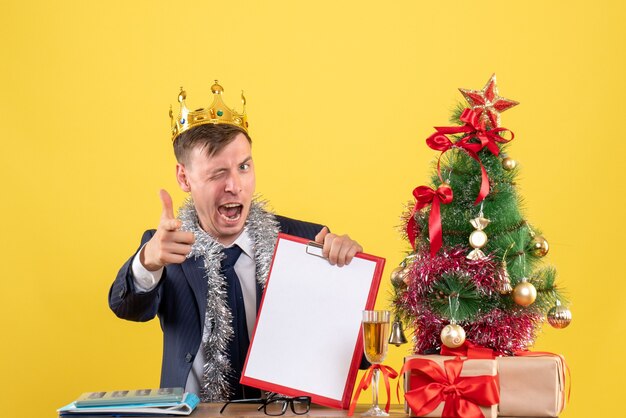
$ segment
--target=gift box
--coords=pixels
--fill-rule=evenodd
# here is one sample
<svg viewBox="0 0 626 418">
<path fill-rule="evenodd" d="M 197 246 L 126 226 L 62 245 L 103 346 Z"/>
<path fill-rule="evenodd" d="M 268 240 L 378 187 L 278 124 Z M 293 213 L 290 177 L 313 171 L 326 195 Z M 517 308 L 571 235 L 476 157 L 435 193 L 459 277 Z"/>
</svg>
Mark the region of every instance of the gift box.
<svg viewBox="0 0 626 418">
<path fill-rule="evenodd" d="M 526 352 L 523 356 L 505 357 L 496 358 L 500 385 L 500 399 L 499 412 L 500 416 L 515 417 L 557 417 L 563 409 L 565 402 L 565 362 L 562 357 L 555 354 Z"/>
<path fill-rule="evenodd" d="M 405 363 L 401 373 L 404 373 L 405 403 L 405 408 L 411 417 L 448 417 L 463 416 L 496 418 L 498 414 L 498 406 L 499 392 L 496 360 L 490 359 L 470 359 L 452 356 L 430 355 L 412 355 L 405 358 Z"/>
</svg>

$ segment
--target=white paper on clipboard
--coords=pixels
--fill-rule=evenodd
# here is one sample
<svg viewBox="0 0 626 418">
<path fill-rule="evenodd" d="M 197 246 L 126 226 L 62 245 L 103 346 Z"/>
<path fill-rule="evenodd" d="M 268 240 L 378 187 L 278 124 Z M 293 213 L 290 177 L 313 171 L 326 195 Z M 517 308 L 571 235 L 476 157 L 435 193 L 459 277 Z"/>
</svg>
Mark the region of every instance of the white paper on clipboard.
<svg viewBox="0 0 626 418">
<path fill-rule="evenodd" d="M 342 267 L 332 266 L 326 259 L 312 254 L 317 251 L 306 245 L 309 241 L 279 233 L 279 238 L 242 377 L 241 383 L 262 389 L 293 396 L 310 395 L 313 402 L 328 406 L 347 409 L 362 354 L 361 329 L 362 310 L 373 308 L 376 297 L 385 259 L 359 253 L 349 265 Z"/>
</svg>

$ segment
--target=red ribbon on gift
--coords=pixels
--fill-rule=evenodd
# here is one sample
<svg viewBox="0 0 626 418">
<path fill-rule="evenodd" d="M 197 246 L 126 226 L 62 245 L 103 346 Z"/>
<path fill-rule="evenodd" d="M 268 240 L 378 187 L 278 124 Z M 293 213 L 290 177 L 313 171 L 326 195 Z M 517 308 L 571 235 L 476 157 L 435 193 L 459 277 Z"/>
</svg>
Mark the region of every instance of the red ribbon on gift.
<svg viewBox="0 0 626 418">
<path fill-rule="evenodd" d="M 371 384 L 375 370 L 379 370 L 384 379 L 387 396 L 387 401 L 385 411 L 389 413 L 390 405 L 390 386 L 389 379 L 395 379 L 399 374 L 392 368 L 388 366 L 380 364 L 372 364 L 366 371 L 361 380 L 358 387 L 349 409 L 348 416 L 352 416 L 358 400 L 361 391 L 366 390 Z"/>
<path fill-rule="evenodd" d="M 496 359 L 496 353 L 492 349 L 475 344 L 470 341 L 466 340 L 461 346 L 454 348 L 450 348 L 444 345 L 441 346 L 440 354 L 446 356 L 459 356 L 466 357 L 470 359 Z"/>
<path fill-rule="evenodd" d="M 453 148 L 458 148 L 463 150 L 472 158 L 479 163 L 481 170 L 481 186 L 475 204 L 480 203 L 489 193 L 490 189 L 488 176 L 483 164 L 478 155 L 483 148 L 487 148 L 493 155 L 498 156 L 500 151 L 497 143 L 506 143 L 511 141 L 515 138 L 513 132 L 505 128 L 498 128 L 487 130 L 485 125 L 485 121 L 480 122 L 478 113 L 468 108 L 461 113 L 460 120 L 466 124 L 461 126 L 449 127 L 435 127 L 436 132 L 426 139 L 426 142 L 429 147 L 435 150 L 441 151 L 437 166 L 439 178 L 442 179 L 440 167 L 441 158 L 445 152 Z M 447 136 L 452 134 L 466 134 L 466 136 L 456 142 L 452 142 Z M 504 132 L 507 132 L 511 134 L 511 139 L 506 139 L 499 135 Z M 469 142 L 475 138 L 480 142 Z"/>
<path fill-rule="evenodd" d="M 461 377 L 460 375 L 464 362 L 459 356 L 454 359 L 444 361 L 443 369 L 434 361 L 422 358 L 409 359 L 404 365 L 400 373 L 411 370 L 411 389 L 405 393 L 405 398 L 415 416 L 422 416 L 431 412 L 440 404 L 444 402 L 442 417 L 485 418 L 479 406 L 490 406 L 499 403 L 499 388 L 496 376 L 490 376 L 486 375 Z"/>
<path fill-rule="evenodd" d="M 430 252 L 433 257 L 442 246 L 442 231 L 440 209 L 440 204 L 448 204 L 452 202 L 453 198 L 453 193 L 451 188 L 446 184 L 442 184 L 435 190 L 427 186 L 421 186 L 417 187 L 413 190 L 413 194 L 416 199 L 416 202 L 410 216 L 406 229 L 407 235 L 414 250 L 415 250 L 416 231 L 415 230 L 416 223 L 414 218 L 415 212 L 425 207 L 430 204 L 432 204 L 429 217 L 429 228 Z"/>
</svg>

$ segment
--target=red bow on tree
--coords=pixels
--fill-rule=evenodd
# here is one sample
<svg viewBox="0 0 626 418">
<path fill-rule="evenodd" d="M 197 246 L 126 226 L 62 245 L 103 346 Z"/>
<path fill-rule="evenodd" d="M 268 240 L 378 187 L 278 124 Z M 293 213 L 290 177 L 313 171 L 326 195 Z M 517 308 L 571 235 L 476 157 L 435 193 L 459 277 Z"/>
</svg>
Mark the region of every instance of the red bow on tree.
<svg viewBox="0 0 626 418">
<path fill-rule="evenodd" d="M 452 203 L 453 197 L 453 192 L 449 185 L 444 183 L 435 190 L 427 186 L 421 186 L 417 187 L 413 190 L 413 194 L 416 199 L 415 205 L 411 213 L 406 229 L 407 235 L 414 250 L 415 250 L 416 231 L 415 212 L 423 208 L 432 203 L 429 219 L 429 228 L 430 250 L 431 255 L 435 255 L 442 245 L 442 231 L 440 209 L 440 203 L 447 204 Z"/>
<path fill-rule="evenodd" d="M 411 389 L 405 393 L 405 398 L 411 409 L 414 416 L 423 416 L 431 412 L 440 404 L 444 402 L 442 417 L 485 418 L 479 406 L 490 406 L 499 403 L 499 389 L 496 376 L 487 375 L 460 377 L 464 361 L 458 358 L 444 361 L 444 370 L 435 362 L 431 360 L 420 358 L 409 359 L 404 365 L 400 373 L 411 371 Z"/>
<path fill-rule="evenodd" d="M 465 123 L 463 126 L 447 127 L 435 127 L 436 132 L 426 139 L 426 142 L 429 147 L 435 150 L 441 151 L 439 158 L 437 167 L 439 176 L 441 180 L 440 164 L 441 156 L 447 151 L 452 148 L 458 148 L 464 150 L 468 155 L 479 163 L 482 177 L 480 190 L 477 198 L 475 204 L 480 203 L 489 193 L 489 179 L 486 171 L 478 155 L 483 148 L 487 148 L 493 155 L 498 156 L 500 151 L 498 143 L 506 143 L 511 141 L 515 138 L 513 132 L 505 128 L 498 128 L 487 130 L 485 126 L 485 122 L 480 122 L 478 114 L 474 111 L 468 108 L 461 113 L 460 120 Z M 468 134 L 456 142 L 452 142 L 447 136 L 453 134 Z M 510 132 L 511 139 L 506 139 L 499 135 L 504 132 Z M 480 142 L 469 142 L 475 138 Z"/>
</svg>

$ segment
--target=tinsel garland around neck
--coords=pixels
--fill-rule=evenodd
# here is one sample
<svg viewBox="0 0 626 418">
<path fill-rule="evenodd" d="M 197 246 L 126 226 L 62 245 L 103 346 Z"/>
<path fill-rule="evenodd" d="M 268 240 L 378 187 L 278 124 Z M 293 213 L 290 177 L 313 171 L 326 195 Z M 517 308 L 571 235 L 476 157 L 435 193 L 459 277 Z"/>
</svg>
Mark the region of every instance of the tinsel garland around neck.
<svg viewBox="0 0 626 418">
<path fill-rule="evenodd" d="M 194 232 L 195 240 L 189 257 L 204 257 L 205 277 L 208 283 L 207 301 L 202 340 L 204 348 L 205 362 L 203 369 L 203 379 L 200 383 L 200 397 L 203 402 L 217 402 L 229 399 L 233 389 L 229 386 L 227 376 L 233 372 L 228 355 L 228 345 L 233 338 L 232 313 L 227 305 L 226 292 L 226 279 L 221 272 L 221 262 L 224 257 L 222 251 L 224 247 L 199 226 L 198 217 L 192 200 L 188 198 L 180 209 L 178 217 L 182 223 L 180 230 Z M 252 203 L 245 227 L 252 242 L 256 267 L 256 281 L 264 287 L 269 271 L 279 229 L 278 222 L 273 214 L 265 210 L 265 203 L 255 199 Z"/>
</svg>

